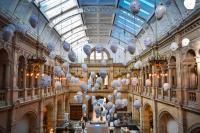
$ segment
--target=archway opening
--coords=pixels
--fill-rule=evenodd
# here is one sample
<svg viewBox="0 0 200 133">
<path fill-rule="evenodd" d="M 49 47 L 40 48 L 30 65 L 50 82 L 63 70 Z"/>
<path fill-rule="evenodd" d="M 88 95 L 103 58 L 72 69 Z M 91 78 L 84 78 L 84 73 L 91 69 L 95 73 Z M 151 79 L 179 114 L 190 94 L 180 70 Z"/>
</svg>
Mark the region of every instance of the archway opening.
<svg viewBox="0 0 200 133">
<path fill-rule="evenodd" d="M 36 114 L 30 113 L 28 113 L 24 115 L 21 120 L 19 120 L 16 126 L 16 132 L 19 133 L 36 133 L 37 131 L 37 119 L 35 115 Z"/>
<path fill-rule="evenodd" d="M 160 118 L 158 122 L 159 126 L 159 132 L 164 133 L 178 133 L 178 124 L 175 120 L 172 116 L 170 116 L 172 115 L 167 112 L 163 112 L 160 116 Z"/>
<path fill-rule="evenodd" d="M 143 129 L 145 133 L 152 133 L 153 131 L 153 114 L 152 109 L 150 105 L 146 105 L 144 109 L 144 125 Z"/>
<path fill-rule="evenodd" d="M 53 107 L 50 105 L 48 105 L 44 107 L 43 110 L 43 133 L 50 133 L 53 129 Z"/>
</svg>

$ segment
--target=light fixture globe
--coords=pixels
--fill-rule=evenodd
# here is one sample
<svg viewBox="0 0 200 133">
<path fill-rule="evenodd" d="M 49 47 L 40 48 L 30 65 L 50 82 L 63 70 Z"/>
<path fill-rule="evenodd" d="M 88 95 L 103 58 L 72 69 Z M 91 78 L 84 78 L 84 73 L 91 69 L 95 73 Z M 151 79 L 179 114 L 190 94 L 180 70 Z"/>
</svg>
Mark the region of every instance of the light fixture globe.
<svg viewBox="0 0 200 133">
<path fill-rule="evenodd" d="M 116 53 L 118 48 L 116 44 L 111 44 L 110 46 L 110 50 L 115 54 Z"/>
<path fill-rule="evenodd" d="M 196 0 L 184 0 L 184 5 L 186 9 L 190 10 L 194 9 L 196 4 Z"/>
<path fill-rule="evenodd" d="M 83 64 L 81 65 L 82 67 L 83 72 L 87 72 L 87 64 Z"/>
<path fill-rule="evenodd" d="M 91 97 L 88 95 L 85 96 L 85 97 L 87 101 L 89 101 Z"/>
<path fill-rule="evenodd" d="M 38 17 L 36 15 L 32 14 L 29 18 L 29 22 L 32 28 L 36 28 L 36 27 L 38 23 Z"/>
<path fill-rule="evenodd" d="M 128 52 L 132 55 L 134 54 L 136 49 L 135 46 L 129 44 L 127 48 Z"/>
<path fill-rule="evenodd" d="M 141 101 L 137 99 L 136 99 L 133 104 L 133 106 L 137 109 L 139 109 L 141 106 Z"/>
<path fill-rule="evenodd" d="M 56 81 L 55 84 L 55 88 L 57 89 L 61 89 L 62 87 L 61 81 Z"/>
<path fill-rule="evenodd" d="M 160 4 L 156 7 L 155 13 L 155 17 L 156 15 L 157 20 L 161 20 L 164 15 L 166 12 L 166 7 L 164 5 Z"/>
<path fill-rule="evenodd" d="M 68 57 L 71 62 L 75 62 L 76 60 L 76 55 L 74 51 L 72 50 L 68 53 Z"/>
<path fill-rule="evenodd" d="M 106 77 L 107 73 L 106 69 L 102 68 L 100 70 L 100 77 L 104 79 Z"/>
<path fill-rule="evenodd" d="M 96 74 L 93 70 L 90 74 L 90 76 L 92 79 L 95 78 Z"/>
<path fill-rule="evenodd" d="M 47 45 L 47 48 L 50 52 L 54 51 L 55 48 L 53 43 L 51 42 L 50 41 Z"/>
<path fill-rule="evenodd" d="M 145 85 L 148 87 L 152 86 L 151 85 L 151 81 L 152 80 L 148 79 L 145 81 Z"/>
<path fill-rule="evenodd" d="M 152 39 L 150 37 L 146 37 L 143 42 L 145 43 L 143 44 L 147 47 L 151 47 L 152 43 Z"/>
<path fill-rule="evenodd" d="M 40 82 L 40 86 L 43 87 L 49 87 L 51 84 L 51 77 L 47 75 L 45 75 L 41 77 Z"/>
<path fill-rule="evenodd" d="M 190 41 L 188 38 L 184 38 L 182 41 L 182 47 L 185 47 L 189 45 Z"/>
<path fill-rule="evenodd" d="M 70 49 L 70 44 L 66 42 L 64 42 L 63 47 L 63 48 L 67 53 Z"/>
<path fill-rule="evenodd" d="M 168 91 L 170 88 L 170 84 L 168 83 L 164 83 L 163 86 L 164 91 Z"/>
<path fill-rule="evenodd" d="M 137 86 L 137 85 L 139 81 L 137 77 L 134 77 L 132 80 L 132 86 Z"/>
<path fill-rule="evenodd" d="M 100 44 L 96 44 L 95 48 L 97 52 L 97 53 L 101 53 L 103 49 L 103 46 Z"/>
<path fill-rule="evenodd" d="M 132 0 L 134 1 L 130 4 L 130 8 L 133 14 L 138 14 L 140 10 L 141 6 L 138 0 Z"/>
<path fill-rule="evenodd" d="M 172 51 L 176 51 L 178 48 L 178 44 L 176 42 L 172 42 L 170 48 Z"/>
<path fill-rule="evenodd" d="M 143 65 L 142 61 L 138 60 L 134 65 L 135 70 L 136 69 L 140 69 L 141 66 L 142 68 L 142 63 Z"/>
<path fill-rule="evenodd" d="M 87 56 L 91 56 L 90 55 L 92 51 L 91 46 L 89 45 L 84 45 L 83 50 Z"/>
<path fill-rule="evenodd" d="M 10 26 L 5 26 L 3 29 L 2 37 L 5 42 L 9 41 L 10 39 L 11 41 L 12 36 L 13 38 L 14 32 L 14 31 L 12 27 Z"/>
</svg>

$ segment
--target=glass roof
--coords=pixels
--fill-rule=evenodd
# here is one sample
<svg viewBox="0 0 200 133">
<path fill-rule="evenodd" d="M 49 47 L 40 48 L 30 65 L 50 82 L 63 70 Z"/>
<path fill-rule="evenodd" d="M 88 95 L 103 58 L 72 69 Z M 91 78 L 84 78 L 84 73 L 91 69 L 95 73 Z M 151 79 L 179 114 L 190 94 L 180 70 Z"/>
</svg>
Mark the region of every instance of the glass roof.
<svg viewBox="0 0 200 133">
<path fill-rule="evenodd" d="M 116 28 L 113 30 L 111 35 L 117 37 L 117 34 L 119 37 L 119 30 L 123 31 L 123 29 L 124 29 L 132 34 L 132 35 L 137 36 L 140 31 L 141 31 L 144 24 L 151 18 L 154 13 L 155 8 L 155 0 L 139 0 L 141 7 L 140 11 L 137 15 L 133 15 L 131 12 L 130 7 L 130 3 L 133 1 L 131 0 L 119 0 L 119 2 L 118 7 L 120 9 L 116 12 L 115 21 L 114 19 L 114 24 L 121 28 L 117 30 L 116 29 Z M 121 33 L 120 37 L 124 40 L 127 41 L 133 39 L 133 36 L 128 35 Z M 157 3 L 160 1 L 158 0 L 156 2 Z"/>
<path fill-rule="evenodd" d="M 80 39 L 84 38 L 86 36 L 85 29 L 86 31 L 86 26 L 83 26 L 83 20 L 81 14 L 83 11 L 83 10 L 79 8 L 77 0 L 37 0 L 39 1 L 35 1 L 35 3 L 40 9 L 50 22 L 50 26 L 54 28 L 60 34 L 63 41 L 65 40 L 70 43 L 75 43 Z"/>
<path fill-rule="evenodd" d="M 75 44 L 83 44 L 88 42 L 89 38 L 86 33 L 87 27 L 87 25 L 84 25 L 83 16 L 82 14 L 83 12 L 82 6 L 111 6 L 115 7 L 117 6 L 114 16 L 115 16 L 113 22 L 114 27 L 111 32 L 110 36 L 121 41 L 121 42 L 126 43 L 130 41 L 132 39 L 139 34 L 142 29 L 144 24 L 149 21 L 149 20 L 152 16 L 154 14 L 155 6 L 155 0 L 139 0 L 141 7 L 140 11 L 137 15 L 133 15 L 131 12 L 130 8 L 130 4 L 133 0 L 118 0 L 118 4 L 116 0 L 36 0 L 35 3 L 40 9 L 47 18 L 49 21 L 50 26 L 56 30 L 60 35 L 63 41 L 65 40 L 70 43 Z M 156 4 L 160 2 L 160 0 L 156 0 Z"/>
</svg>

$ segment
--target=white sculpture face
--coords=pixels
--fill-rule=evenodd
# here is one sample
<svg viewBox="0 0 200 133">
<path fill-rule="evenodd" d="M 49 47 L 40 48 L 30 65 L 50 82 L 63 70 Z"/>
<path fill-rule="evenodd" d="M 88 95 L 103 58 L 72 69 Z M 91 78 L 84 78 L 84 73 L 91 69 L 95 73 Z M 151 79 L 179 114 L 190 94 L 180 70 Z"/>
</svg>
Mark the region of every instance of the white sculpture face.
<svg viewBox="0 0 200 133">
<path fill-rule="evenodd" d="M 112 44 L 110 47 L 111 51 L 114 53 L 116 53 L 118 48 L 116 44 Z"/>
<path fill-rule="evenodd" d="M 71 50 L 68 54 L 68 57 L 71 62 L 75 62 L 76 60 L 76 56 L 74 52 L 74 51 Z"/>
<path fill-rule="evenodd" d="M 196 4 L 196 0 L 184 0 L 184 4 L 185 8 L 190 10 L 194 9 Z"/>
<path fill-rule="evenodd" d="M 12 27 L 11 26 L 7 26 L 3 28 L 3 34 L 2 32 L 3 39 L 4 41 L 8 41 L 11 40 L 12 36 L 13 38 L 14 32 L 14 31 Z"/>
<path fill-rule="evenodd" d="M 63 49 L 68 52 L 70 49 L 70 44 L 66 42 L 65 42 L 63 46 Z"/>
<path fill-rule="evenodd" d="M 36 28 L 36 27 L 38 23 L 38 17 L 36 15 L 32 14 L 29 19 L 29 21 L 30 25 L 34 28 Z"/>
<path fill-rule="evenodd" d="M 188 38 L 184 38 L 182 41 L 182 47 L 185 47 L 189 45 L 190 41 Z"/>
<path fill-rule="evenodd" d="M 90 45 L 84 45 L 83 50 L 88 57 L 91 53 L 91 49 Z"/>
<path fill-rule="evenodd" d="M 158 20 L 162 19 L 162 18 L 166 12 L 166 7 L 163 5 L 159 5 L 157 7 L 156 6 L 155 15 Z"/>
<path fill-rule="evenodd" d="M 173 42 L 170 47 L 170 48 L 172 51 L 176 51 L 178 47 L 178 44 L 175 42 Z"/>
<path fill-rule="evenodd" d="M 141 6 L 138 0 L 134 0 L 130 5 L 130 8 L 133 14 L 138 14 L 140 10 Z"/>
<path fill-rule="evenodd" d="M 134 54 L 136 49 L 135 47 L 136 46 L 130 45 L 129 44 L 127 49 L 132 56 Z"/>
</svg>

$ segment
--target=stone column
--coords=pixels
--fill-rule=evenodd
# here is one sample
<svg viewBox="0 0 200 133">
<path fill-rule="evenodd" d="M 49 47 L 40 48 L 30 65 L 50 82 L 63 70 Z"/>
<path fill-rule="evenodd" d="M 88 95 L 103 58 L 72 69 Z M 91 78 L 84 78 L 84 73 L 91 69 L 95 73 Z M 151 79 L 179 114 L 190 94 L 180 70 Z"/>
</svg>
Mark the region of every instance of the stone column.
<svg viewBox="0 0 200 133">
<path fill-rule="evenodd" d="M 54 100 L 54 107 L 55 107 L 53 111 L 53 113 L 52 116 L 53 114 L 52 121 L 52 127 L 54 130 L 55 131 L 57 123 L 57 97 L 55 97 Z"/>
<path fill-rule="evenodd" d="M 183 85 L 184 89 L 184 102 L 187 103 L 188 99 L 188 95 L 187 91 L 189 87 L 189 79 L 188 81 L 189 73 L 189 68 L 187 64 L 185 64 L 184 67 L 183 71 L 184 81 L 184 87 Z"/>
<path fill-rule="evenodd" d="M 197 70 L 198 74 L 197 72 L 198 76 L 197 80 L 198 78 L 198 84 L 196 94 L 196 102 L 200 104 L 200 72 L 199 74 L 200 70 L 200 57 L 198 57 L 196 58 L 197 66 Z"/>
<path fill-rule="evenodd" d="M 41 100 L 39 110 L 39 132 L 42 133 L 43 133 L 43 120 L 44 116 L 43 107 L 43 100 Z"/>
</svg>

